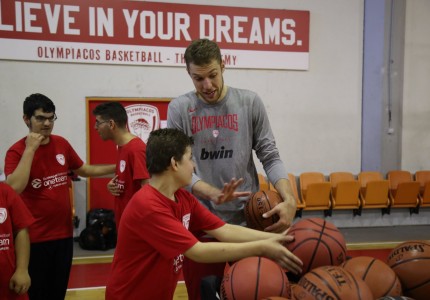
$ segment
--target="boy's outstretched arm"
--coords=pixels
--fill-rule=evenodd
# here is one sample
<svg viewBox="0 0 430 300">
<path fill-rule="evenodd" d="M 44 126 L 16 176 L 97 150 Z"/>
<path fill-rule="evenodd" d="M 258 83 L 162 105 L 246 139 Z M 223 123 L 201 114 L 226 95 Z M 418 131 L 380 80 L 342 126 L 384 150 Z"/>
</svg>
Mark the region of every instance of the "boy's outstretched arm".
<svg viewBox="0 0 430 300">
<path fill-rule="evenodd" d="M 206 243 L 198 242 L 192 247 L 185 252 L 185 256 L 197 262 L 208 263 L 234 261 L 253 256 L 263 256 L 273 260 L 283 267 L 296 274 L 301 273 L 302 261 L 288 250 L 284 244 L 292 241 L 293 237 L 282 234 L 278 234 L 258 231 L 243 227 L 229 224 L 225 225 L 215 230 L 206 231 L 221 242 L 210 242 Z"/>
</svg>

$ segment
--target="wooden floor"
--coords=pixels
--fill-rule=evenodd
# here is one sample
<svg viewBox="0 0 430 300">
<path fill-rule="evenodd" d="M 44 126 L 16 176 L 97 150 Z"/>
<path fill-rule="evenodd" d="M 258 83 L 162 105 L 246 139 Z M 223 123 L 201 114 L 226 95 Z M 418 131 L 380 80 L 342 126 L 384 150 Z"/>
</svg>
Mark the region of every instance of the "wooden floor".
<svg viewBox="0 0 430 300">
<path fill-rule="evenodd" d="M 101 300 L 105 299 L 105 288 L 103 287 L 101 288 L 86 288 L 82 289 L 68 290 L 66 296 L 65 300 Z M 188 298 L 186 288 L 184 283 L 178 283 L 173 300 L 187 300 Z"/>
</svg>

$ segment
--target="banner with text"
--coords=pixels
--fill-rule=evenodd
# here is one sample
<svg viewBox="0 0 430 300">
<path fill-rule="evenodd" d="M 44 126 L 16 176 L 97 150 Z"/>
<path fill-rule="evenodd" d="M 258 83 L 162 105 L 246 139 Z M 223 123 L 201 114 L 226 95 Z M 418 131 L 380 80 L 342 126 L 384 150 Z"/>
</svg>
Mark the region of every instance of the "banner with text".
<svg viewBox="0 0 430 300">
<path fill-rule="evenodd" d="M 141 1 L 97 0 L 64 0 L 60 1 L 46 0 L 36 0 L 18 1 L 0 0 L 0 59 L 78 63 L 176 66 L 184 66 L 183 53 L 191 41 L 198 38 L 206 38 L 216 41 L 220 46 L 226 66 L 233 68 L 284 69 L 307 70 L 309 66 L 309 33 L 310 11 L 289 10 L 163 3 Z"/>
</svg>

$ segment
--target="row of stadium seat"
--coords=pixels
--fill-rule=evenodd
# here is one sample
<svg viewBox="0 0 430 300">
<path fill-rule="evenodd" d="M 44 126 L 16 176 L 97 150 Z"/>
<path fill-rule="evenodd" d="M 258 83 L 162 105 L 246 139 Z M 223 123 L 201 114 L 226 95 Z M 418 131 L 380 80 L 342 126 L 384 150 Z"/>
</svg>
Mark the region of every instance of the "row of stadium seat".
<svg viewBox="0 0 430 300">
<path fill-rule="evenodd" d="M 296 176 L 290 173 L 289 178 L 297 204 L 297 216 L 301 216 L 303 210 L 320 210 L 324 211 L 324 216 L 331 216 L 333 210 L 337 210 L 352 209 L 354 216 L 361 215 L 362 209 L 375 208 L 380 208 L 383 214 L 390 214 L 391 208 L 408 208 L 411 213 L 419 213 L 419 207 L 430 207 L 430 171 L 417 171 L 414 175 L 410 172 L 405 170 L 395 170 L 387 173 L 386 180 L 381 173 L 376 171 L 365 171 L 361 172 L 356 176 L 349 172 L 333 172 L 326 177 L 323 173 L 317 172 L 306 172 Z M 274 190 L 274 188 L 263 174 L 259 174 L 260 190 Z"/>
</svg>

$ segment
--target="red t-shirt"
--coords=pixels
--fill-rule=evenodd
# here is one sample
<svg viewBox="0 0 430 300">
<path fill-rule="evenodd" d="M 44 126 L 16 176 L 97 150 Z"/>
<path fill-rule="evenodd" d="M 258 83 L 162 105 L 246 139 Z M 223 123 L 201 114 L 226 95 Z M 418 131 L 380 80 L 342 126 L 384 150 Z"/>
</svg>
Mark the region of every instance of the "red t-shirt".
<svg viewBox="0 0 430 300">
<path fill-rule="evenodd" d="M 116 197 L 114 202 L 115 216 L 117 228 L 123 212 L 131 197 L 141 188 L 141 181 L 150 177 L 146 166 L 146 144 L 139 138 L 134 138 L 123 146 L 118 147 L 118 155 L 116 167 L 116 172 L 118 185 L 122 190 L 121 196 Z"/>
<path fill-rule="evenodd" d="M 49 144 L 44 145 L 40 145 L 36 151 L 33 159 L 28 183 L 25 189 L 20 195 L 36 220 L 30 227 L 30 239 L 32 243 L 67 238 L 73 236 L 72 214 L 68 181 L 69 179 L 67 175 L 69 171 L 79 169 L 83 164 L 83 162 L 68 142 L 63 138 L 59 136 L 51 135 Z M 6 176 L 10 175 L 16 168 L 20 160 L 25 149 L 25 137 L 16 143 L 7 151 L 5 161 L 5 172 Z"/>
<path fill-rule="evenodd" d="M 172 299 L 181 269 L 184 257 L 183 253 L 198 242 L 190 231 L 207 230 L 216 229 L 226 224 L 200 204 L 195 197 L 183 189 L 179 189 L 175 194 L 177 203 L 167 198 L 149 184 L 147 184 L 132 197 L 124 212 L 119 229 L 118 241 L 106 290 L 106 300 L 121 299 L 152 299 L 163 300 Z"/>
<path fill-rule="evenodd" d="M 13 291 L 9 289 L 9 283 L 11 278 L 15 271 L 16 266 L 16 262 L 14 242 L 14 233 L 16 233 L 20 230 L 29 227 L 29 225 L 35 221 L 20 197 L 18 195 L 13 189 L 4 183 L 0 183 L 0 299 L 23 300 L 28 299 L 27 294 L 20 296 Z"/>
</svg>

